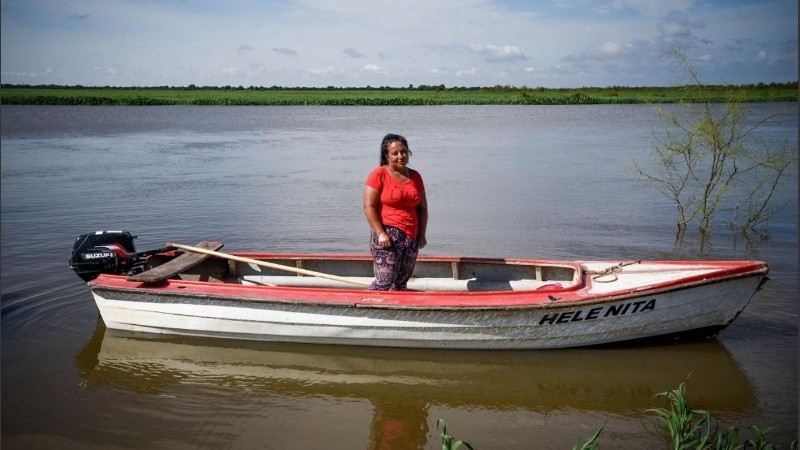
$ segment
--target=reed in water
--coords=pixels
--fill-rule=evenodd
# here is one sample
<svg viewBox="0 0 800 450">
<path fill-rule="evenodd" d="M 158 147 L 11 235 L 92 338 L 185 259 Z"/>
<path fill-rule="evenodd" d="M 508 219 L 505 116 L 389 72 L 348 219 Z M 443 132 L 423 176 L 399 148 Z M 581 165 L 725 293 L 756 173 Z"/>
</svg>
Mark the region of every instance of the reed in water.
<svg viewBox="0 0 800 450">
<path fill-rule="evenodd" d="M 740 449 L 773 450 L 779 447 L 769 442 L 767 435 L 770 428 L 763 429 L 754 425 L 749 427 L 753 437 L 742 442 L 739 428 L 732 426 L 720 429 L 720 425 L 713 420 L 709 411 L 692 409 L 686 400 L 685 383 L 681 383 L 676 389 L 657 394 L 656 397 L 665 397 L 669 402 L 668 408 L 661 407 L 648 409 L 661 426 L 660 431 L 664 433 L 666 448 L 686 450 L 736 450 Z M 444 450 L 454 450 L 463 445 L 471 449 L 474 447 L 464 441 L 458 440 L 448 433 L 444 419 L 438 419 L 436 427 L 442 429 L 441 436 Z M 598 449 L 603 428 L 602 426 L 593 436 L 583 443 L 577 442 L 571 450 L 593 450 Z M 799 443 L 795 440 L 788 446 L 792 450 L 797 450 Z"/>
</svg>

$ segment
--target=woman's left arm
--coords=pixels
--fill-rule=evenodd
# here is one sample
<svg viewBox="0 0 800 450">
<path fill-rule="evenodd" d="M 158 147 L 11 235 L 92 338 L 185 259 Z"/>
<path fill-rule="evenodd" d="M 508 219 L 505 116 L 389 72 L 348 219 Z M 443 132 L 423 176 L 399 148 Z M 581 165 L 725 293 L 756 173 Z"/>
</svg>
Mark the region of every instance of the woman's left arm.
<svg viewBox="0 0 800 450">
<path fill-rule="evenodd" d="M 421 249 L 427 245 L 426 237 L 426 233 L 428 218 L 428 207 L 427 200 L 424 190 L 421 194 L 420 202 L 417 206 L 418 226 L 418 236 L 417 234 L 418 249 Z"/>
</svg>

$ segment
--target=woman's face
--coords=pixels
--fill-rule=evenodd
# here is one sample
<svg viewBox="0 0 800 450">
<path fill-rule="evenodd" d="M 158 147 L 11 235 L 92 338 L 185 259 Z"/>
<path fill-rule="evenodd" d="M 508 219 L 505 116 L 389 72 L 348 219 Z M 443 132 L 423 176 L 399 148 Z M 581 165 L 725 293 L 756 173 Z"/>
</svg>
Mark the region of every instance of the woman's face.
<svg viewBox="0 0 800 450">
<path fill-rule="evenodd" d="M 408 152 L 406 146 L 400 141 L 392 141 L 387 147 L 387 156 L 388 162 L 391 168 L 398 171 L 402 171 L 405 170 L 408 160 Z"/>
</svg>

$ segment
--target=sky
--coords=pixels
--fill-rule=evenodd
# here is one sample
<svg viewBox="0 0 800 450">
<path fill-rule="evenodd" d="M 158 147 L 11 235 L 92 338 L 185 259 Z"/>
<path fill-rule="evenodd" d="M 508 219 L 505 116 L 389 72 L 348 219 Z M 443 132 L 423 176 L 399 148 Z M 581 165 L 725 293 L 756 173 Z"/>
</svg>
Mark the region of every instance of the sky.
<svg viewBox="0 0 800 450">
<path fill-rule="evenodd" d="M 669 56 L 671 48 L 679 50 L 705 84 L 738 84 L 790 82 L 798 79 L 798 0 L 405 0 L 0 0 L 0 80 L 6 84 L 109 86 L 203 86 L 362 87 L 438 85 L 449 87 L 502 86 L 560 88 L 626 86 L 670 86 L 691 83 L 678 60 Z"/>
</svg>

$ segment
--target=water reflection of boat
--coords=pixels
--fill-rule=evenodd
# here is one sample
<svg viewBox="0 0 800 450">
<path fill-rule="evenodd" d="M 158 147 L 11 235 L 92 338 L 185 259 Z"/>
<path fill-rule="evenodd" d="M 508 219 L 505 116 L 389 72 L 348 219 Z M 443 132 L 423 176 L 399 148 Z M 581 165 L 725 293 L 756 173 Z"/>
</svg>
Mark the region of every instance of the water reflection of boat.
<svg viewBox="0 0 800 450">
<path fill-rule="evenodd" d="M 321 395 L 368 400 L 374 404 L 391 403 L 402 397 L 403 402 L 501 410 L 517 408 L 543 412 L 566 408 L 631 415 L 638 415 L 655 404 L 654 395 L 687 382 L 694 405 L 717 412 L 733 412 L 747 410 L 755 405 L 754 392 L 745 375 L 725 347 L 715 341 L 668 345 L 537 351 L 442 351 L 283 344 L 168 337 L 109 330 L 100 322 L 93 338 L 75 358 L 87 386 L 107 386 L 145 393 L 157 393 L 175 382 L 210 383 L 245 387 L 253 391 L 305 397 Z"/>
<path fill-rule="evenodd" d="M 719 412 L 741 412 L 755 407 L 755 393 L 739 366 L 725 348 L 716 341 L 647 346 L 535 351 L 451 351 L 270 343 L 139 334 L 107 329 L 99 319 L 95 334 L 75 359 L 86 387 L 108 387 L 146 395 L 163 395 L 181 402 L 206 404 L 206 386 L 211 388 L 216 409 L 236 412 L 209 416 L 201 428 L 225 430 L 223 440 L 232 435 L 257 435 L 264 439 L 286 433 L 286 419 L 257 421 L 244 426 L 239 417 L 262 414 L 263 405 L 277 396 L 311 408 L 319 407 L 340 417 L 332 426 L 356 432 L 369 429 L 369 448 L 423 449 L 431 446 L 429 431 L 438 417 L 429 417 L 429 411 L 460 410 L 489 422 L 510 412 L 515 416 L 562 414 L 577 422 L 615 415 L 637 419 L 656 403 L 653 395 L 674 388 L 687 379 L 693 407 Z M 367 423 L 345 405 L 354 404 L 371 405 Z M 265 414 L 281 418 L 286 409 L 278 407 Z M 240 392 L 246 392 L 247 403 L 241 403 Z M 154 412 L 163 422 L 166 412 Z"/>
</svg>

